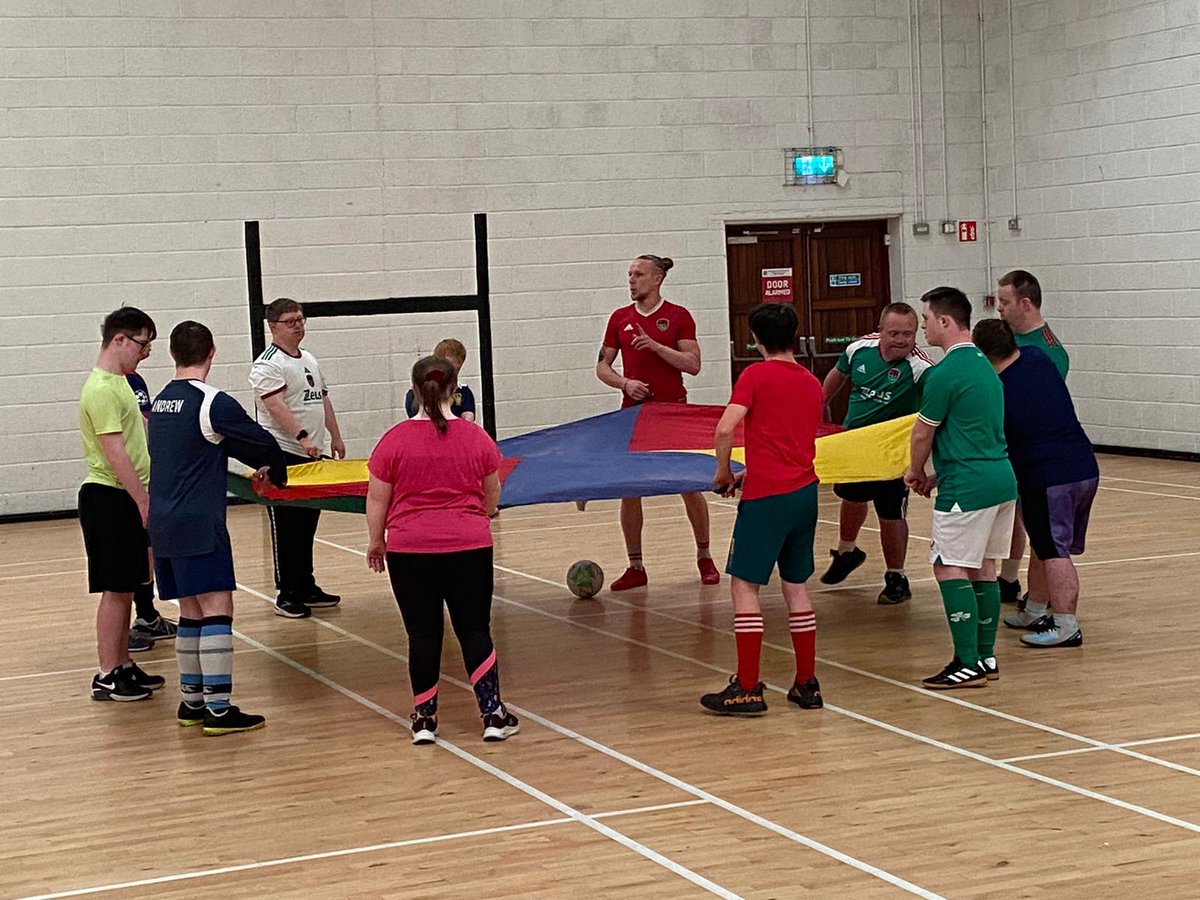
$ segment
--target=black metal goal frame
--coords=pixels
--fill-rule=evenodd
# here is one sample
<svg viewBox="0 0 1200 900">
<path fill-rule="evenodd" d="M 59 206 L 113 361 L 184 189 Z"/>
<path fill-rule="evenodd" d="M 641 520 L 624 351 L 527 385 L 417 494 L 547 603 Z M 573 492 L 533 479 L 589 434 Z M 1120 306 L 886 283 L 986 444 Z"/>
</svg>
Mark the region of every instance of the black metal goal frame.
<svg viewBox="0 0 1200 900">
<path fill-rule="evenodd" d="M 320 318 L 456 311 L 473 311 L 477 314 L 483 423 L 492 438 L 496 438 L 494 378 L 491 324 L 487 222 L 486 213 L 474 213 L 474 248 L 477 291 L 473 294 L 419 296 L 348 300 L 299 300 L 306 318 Z M 260 222 L 256 220 L 244 221 L 244 230 L 250 333 L 253 359 L 257 358 L 267 347 L 263 324 L 266 314 L 263 294 L 260 231 Z"/>
</svg>

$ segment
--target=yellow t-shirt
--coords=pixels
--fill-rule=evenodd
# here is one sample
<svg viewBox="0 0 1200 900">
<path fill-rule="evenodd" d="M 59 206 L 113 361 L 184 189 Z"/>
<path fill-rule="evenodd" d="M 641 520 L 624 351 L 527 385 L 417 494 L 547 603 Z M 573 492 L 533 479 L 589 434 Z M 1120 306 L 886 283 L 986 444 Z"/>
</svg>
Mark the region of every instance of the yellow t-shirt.
<svg viewBox="0 0 1200 900">
<path fill-rule="evenodd" d="M 83 483 L 95 483 L 118 488 L 124 487 L 111 468 L 96 435 L 121 433 L 126 449 L 143 485 L 149 483 L 150 461 L 143 419 L 134 394 L 125 377 L 95 367 L 91 372 L 82 390 L 79 408 L 79 419 L 83 448 L 89 471 Z"/>
</svg>

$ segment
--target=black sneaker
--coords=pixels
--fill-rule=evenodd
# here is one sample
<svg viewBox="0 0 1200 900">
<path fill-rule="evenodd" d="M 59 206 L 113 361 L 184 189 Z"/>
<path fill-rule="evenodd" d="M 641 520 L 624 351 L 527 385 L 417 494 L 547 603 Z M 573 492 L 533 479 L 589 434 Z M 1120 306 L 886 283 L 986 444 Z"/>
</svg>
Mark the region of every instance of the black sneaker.
<svg viewBox="0 0 1200 900">
<path fill-rule="evenodd" d="M 275 601 L 274 610 L 275 614 L 279 616 L 295 619 L 303 618 L 311 616 L 311 611 L 306 604 L 287 595 L 280 594 Z"/>
<path fill-rule="evenodd" d="M 718 693 L 705 694 L 700 699 L 700 703 L 705 709 L 718 714 L 729 715 L 758 715 L 768 710 L 764 697 L 765 686 L 761 681 L 753 690 L 746 690 L 742 688 L 735 674 L 731 676 L 725 689 Z"/>
<path fill-rule="evenodd" d="M 1000 674 L 997 659 L 993 657 L 980 658 L 979 667 L 984 673 L 988 681 L 994 681 L 999 680 Z"/>
<path fill-rule="evenodd" d="M 203 733 L 207 736 L 215 736 L 256 730 L 265 727 L 265 716 L 242 713 L 237 706 L 232 705 L 219 710 L 215 710 L 206 706 L 203 713 Z"/>
<path fill-rule="evenodd" d="M 172 641 L 176 638 L 177 624 L 159 615 L 152 621 L 148 622 L 140 618 L 136 619 L 130 631 L 131 639 L 134 635 L 152 641 L 166 640 Z"/>
<path fill-rule="evenodd" d="M 956 656 L 941 672 L 933 676 L 923 679 L 922 684 L 926 689 L 947 690 L 965 688 L 979 688 L 986 687 L 988 679 L 982 667 L 978 665 L 966 666 Z"/>
<path fill-rule="evenodd" d="M 498 712 L 484 716 L 483 740 L 487 742 L 496 742 L 505 740 L 519 732 L 519 722 L 516 716 L 502 707 Z"/>
<path fill-rule="evenodd" d="M 1021 598 L 1021 585 L 1019 580 L 1010 581 L 1001 577 L 997 578 L 1002 603 L 1018 603 Z"/>
<path fill-rule="evenodd" d="M 177 711 L 177 722 L 180 727 L 192 727 L 204 724 L 204 719 L 205 707 L 203 703 L 193 706 L 181 701 Z"/>
<path fill-rule="evenodd" d="M 127 647 L 127 651 L 131 653 L 144 652 L 152 650 L 154 646 L 154 641 L 141 635 L 136 633 L 131 629 L 128 636 Z"/>
<path fill-rule="evenodd" d="M 823 701 L 818 680 L 814 677 L 806 680 L 802 686 L 798 681 L 794 683 L 787 695 L 788 701 L 794 703 L 802 709 L 818 709 L 823 707 Z"/>
<path fill-rule="evenodd" d="M 125 702 L 145 700 L 151 697 L 150 689 L 138 685 L 129 669 L 120 668 L 103 675 L 98 674 L 93 677 L 91 685 L 91 691 L 92 699 L 98 701 L 116 701 Z"/>
<path fill-rule="evenodd" d="M 313 590 L 301 603 L 310 608 L 327 608 L 337 606 L 341 601 L 341 596 L 330 594 L 315 586 Z"/>
<path fill-rule="evenodd" d="M 412 744 L 417 745 L 423 745 L 435 743 L 437 731 L 437 721 L 436 717 L 419 716 L 414 712 L 410 717 L 412 721 L 411 729 L 412 733 Z"/>
<path fill-rule="evenodd" d="M 907 577 L 901 572 L 885 572 L 885 587 L 878 596 L 877 603 L 884 605 L 893 605 L 905 602 L 912 597 Z"/>
<path fill-rule="evenodd" d="M 849 574 L 862 565 L 866 558 L 865 552 L 856 547 L 850 551 L 841 553 L 834 549 L 829 550 L 832 561 L 826 572 L 821 576 L 820 581 L 825 584 L 837 584 L 843 581 Z"/>
<path fill-rule="evenodd" d="M 141 669 L 136 663 L 131 662 L 128 668 L 133 674 L 133 680 L 139 687 L 147 689 L 151 691 L 157 690 L 165 686 L 166 680 L 164 677 L 150 674 Z"/>
</svg>

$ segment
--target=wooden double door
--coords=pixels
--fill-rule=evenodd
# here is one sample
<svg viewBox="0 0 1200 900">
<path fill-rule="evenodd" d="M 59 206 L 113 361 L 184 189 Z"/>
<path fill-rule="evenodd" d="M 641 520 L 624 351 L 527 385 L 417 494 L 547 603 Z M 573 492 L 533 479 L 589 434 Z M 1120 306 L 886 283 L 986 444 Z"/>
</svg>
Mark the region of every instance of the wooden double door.
<svg viewBox="0 0 1200 900">
<path fill-rule="evenodd" d="M 861 335 L 875 331 L 882 308 L 891 301 L 886 220 L 867 221 L 733 226 L 726 227 L 727 265 L 732 372 L 734 383 L 746 367 L 760 361 L 747 322 L 746 313 L 760 302 L 789 302 L 794 306 L 800 323 L 796 339 L 796 358 L 822 380 L 848 344 Z M 846 399 L 843 394 L 833 411 L 838 418 L 844 413 Z"/>
</svg>

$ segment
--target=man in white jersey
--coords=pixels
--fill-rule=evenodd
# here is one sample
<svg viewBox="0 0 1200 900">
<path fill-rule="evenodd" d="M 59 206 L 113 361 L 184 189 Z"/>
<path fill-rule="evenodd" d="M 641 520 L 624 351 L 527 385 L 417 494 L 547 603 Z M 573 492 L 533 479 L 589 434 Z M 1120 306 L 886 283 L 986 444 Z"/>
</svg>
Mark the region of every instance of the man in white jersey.
<svg viewBox="0 0 1200 900">
<path fill-rule="evenodd" d="M 305 318 L 299 302 L 281 297 L 267 306 L 266 316 L 273 343 L 253 363 L 250 377 L 258 420 L 283 449 L 289 465 L 311 462 L 325 455 L 328 436 L 328 454 L 337 460 L 345 457 L 345 449 L 327 387 L 316 357 L 299 346 L 305 336 Z M 311 616 L 311 609 L 336 606 L 341 597 L 323 591 L 316 583 L 313 574 L 313 545 L 321 511 L 302 507 L 268 507 L 272 530 L 274 568 L 277 592 L 275 614 L 293 619 Z"/>
</svg>

